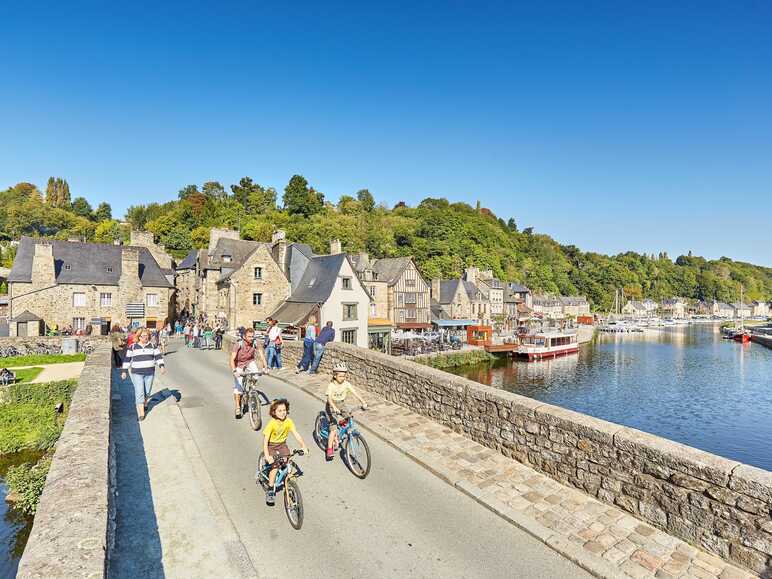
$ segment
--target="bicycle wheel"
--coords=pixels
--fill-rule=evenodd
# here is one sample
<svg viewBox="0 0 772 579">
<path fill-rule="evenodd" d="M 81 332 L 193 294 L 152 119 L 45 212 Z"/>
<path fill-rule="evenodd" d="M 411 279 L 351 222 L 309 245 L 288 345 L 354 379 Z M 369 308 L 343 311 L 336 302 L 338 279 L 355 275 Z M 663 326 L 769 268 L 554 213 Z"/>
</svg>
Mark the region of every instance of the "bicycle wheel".
<svg viewBox="0 0 772 579">
<path fill-rule="evenodd" d="M 369 447 L 363 436 L 359 433 L 354 433 L 347 437 L 345 443 L 344 454 L 346 459 L 345 462 L 350 471 L 358 478 L 362 479 L 366 478 L 370 471 L 371 465 L 371 457 Z"/>
<path fill-rule="evenodd" d="M 316 416 L 313 434 L 314 440 L 319 448 L 324 451 L 327 446 L 327 438 L 324 434 L 325 429 L 329 431 L 329 427 L 326 414 L 322 411 Z"/>
<path fill-rule="evenodd" d="M 267 463 L 264 455 L 262 451 L 258 458 L 257 475 L 257 479 L 265 492 L 268 490 L 268 481 L 263 474 L 265 471 Z"/>
<path fill-rule="evenodd" d="M 255 390 L 250 390 L 247 399 L 248 411 L 251 427 L 256 431 L 260 430 L 262 426 L 261 407 L 257 394 Z"/>
<path fill-rule="evenodd" d="M 298 485 L 294 479 L 286 481 L 284 493 L 284 501 L 285 511 L 292 527 L 297 530 L 301 529 L 303 522 L 303 511 L 302 496 Z"/>
</svg>

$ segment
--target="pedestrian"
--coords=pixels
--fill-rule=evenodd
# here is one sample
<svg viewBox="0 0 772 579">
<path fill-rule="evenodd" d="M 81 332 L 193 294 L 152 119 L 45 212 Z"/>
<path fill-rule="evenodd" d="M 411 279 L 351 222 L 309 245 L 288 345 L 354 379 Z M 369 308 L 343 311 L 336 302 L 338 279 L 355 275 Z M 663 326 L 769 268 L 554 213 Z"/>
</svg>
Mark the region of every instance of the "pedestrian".
<svg viewBox="0 0 772 579">
<path fill-rule="evenodd" d="M 126 343 L 120 326 L 116 322 L 111 329 L 111 338 L 113 361 L 115 369 L 122 367 L 122 358 L 121 354 L 126 346 Z"/>
<path fill-rule="evenodd" d="M 268 342 L 266 354 L 269 369 L 275 368 L 280 369 L 282 368 L 281 352 L 281 330 L 278 325 L 278 321 L 274 319 L 269 319 Z"/>
<path fill-rule="evenodd" d="M 198 321 L 193 325 L 192 332 L 193 348 L 200 348 L 200 341 L 201 331 Z"/>
<path fill-rule="evenodd" d="M 317 373 L 326 345 L 335 339 L 335 332 L 332 321 L 328 321 L 323 329 L 321 330 L 314 343 L 314 357 L 312 365 L 308 372 L 309 374 L 313 374 Z"/>
<path fill-rule="evenodd" d="M 165 366 L 163 357 L 159 349 L 150 343 L 151 333 L 147 328 L 140 328 L 135 335 L 135 342 L 127 349 L 122 371 L 121 378 L 125 380 L 128 372 L 135 389 L 135 403 L 137 407 L 138 419 L 143 421 L 147 410 L 147 405 L 152 389 L 156 367 L 160 368 L 162 374 L 165 373 Z"/>
<path fill-rule="evenodd" d="M 304 330 L 303 349 L 302 359 L 298 362 L 296 373 L 308 370 L 313 361 L 314 353 L 313 355 L 314 343 L 316 336 L 316 320 L 313 316 L 309 318 Z"/>
<path fill-rule="evenodd" d="M 222 347 L 222 343 L 224 331 L 222 327 L 218 327 L 215 331 L 214 336 L 215 349 L 219 351 Z"/>
<path fill-rule="evenodd" d="M 214 346 L 213 333 L 212 329 L 209 325 L 205 325 L 203 332 L 203 347 L 209 351 Z"/>
</svg>

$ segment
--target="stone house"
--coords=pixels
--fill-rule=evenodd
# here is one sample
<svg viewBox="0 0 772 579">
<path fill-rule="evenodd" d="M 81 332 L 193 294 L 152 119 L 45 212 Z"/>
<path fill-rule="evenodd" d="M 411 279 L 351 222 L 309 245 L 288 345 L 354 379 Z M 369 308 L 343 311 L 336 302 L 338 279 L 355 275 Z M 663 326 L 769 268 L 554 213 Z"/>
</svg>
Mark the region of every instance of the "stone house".
<svg viewBox="0 0 772 579">
<path fill-rule="evenodd" d="M 686 317 L 687 311 L 687 301 L 683 298 L 676 297 L 663 300 L 660 308 L 663 314 L 674 319 L 681 319 Z"/>
<path fill-rule="evenodd" d="M 769 303 L 762 301 L 753 301 L 751 305 L 752 313 L 751 315 L 754 317 L 766 317 L 770 315 Z"/>
<path fill-rule="evenodd" d="M 508 289 L 512 294 L 514 298 L 523 300 L 523 302 L 528 308 L 532 308 L 533 297 L 530 289 L 523 285 L 515 282 L 509 282 L 506 284 Z"/>
<path fill-rule="evenodd" d="M 629 300 L 622 309 L 622 314 L 635 318 L 644 318 L 653 316 L 652 312 L 643 302 L 636 300 Z"/>
<path fill-rule="evenodd" d="M 480 270 L 475 267 L 468 267 L 464 273 L 464 279 L 473 284 L 480 290 L 489 302 L 491 318 L 500 317 L 504 316 L 504 284 L 493 276 L 492 270 Z"/>
<path fill-rule="evenodd" d="M 729 304 L 723 302 L 713 301 L 710 305 L 710 310 L 712 315 L 721 318 L 726 318 L 730 319 L 734 317 L 735 312 L 733 306 Z"/>
<path fill-rule="evenodd" d="M 27 332 L 26 323 L 14 324 L 12 320 L 26 312 L 43 320 L 47 326 L 67 327 L 72 325 L 73 330 L 83 330 L 91 324 L 94 332 L 106 333 L 111 325 L 132 323 L 152 327 L 159 327 L 172 316 L 174 288 L 148 248 L 42 239 L 23 237 L 20 242 L 15 260 L 9 276 L 9 299 L 10 335 L 15 336 L 19 330 Z"/>
<path fill-rule="evenodd" d="M 585 296 L 561 296 L 558 298 L 562 306 L 562 312 L 564 316 L 576 317 L 590 314 L 590 305 Z"/>
<path fill-rule="evenodd" d="M 535 314 L 537 314 L 546 319 L 560 319 L 564 317 L 563 310 L 563 304 L 557 297 L 544 295 L 534 295 L 532 299 L 532 308 Z"/>
<path fill-rule="evenodd" d="M 331 255 L 314 255 L 309 246 L 297 243 L 287 244 L 284 260 L 286 273 L 289 280 L 291 292 L 289 296 L 270 316 L 283 325 L 302 326 L 312 315 L 320 327 L 331 321 L 336 332 L 335 340 L 367 348 L 369 343 L 368 322 L 371 298 L 365 286 L 356 274 L 353 264 L 346 254 L 342 253 L 339 240 L 331 242 Z M 284 232 L 278 232 L 282 240 Z"/>
<path fill-rule="evenodd" d="M 752 316 L 752 305 L 747 304 L 738 302 L 734 302 L 736 303 L 731 304 L 733 311 L 732 317 L 737 318 L 748 318 Z"/>
<path fill-rule="evenodd" d="M 461 279 L 446 280 L 432 279 L 432 299 L 437 302 L 437 306 L 443 313 L 442 319 L 472 320 L 482 324 L 488 324 L 490 320 L 490 303 L 485 297 L 483 293 L 474 283 Z"/>
<path fill-rule="evenodd" d="M 408 257 L 386 258 L 371 260 L 366 253 L 360 253 L 349 257 L 359 278 L 363 282 L 372 298 L 369 317 L 375 319 L 388 319 L 392 325 L 402 329 L 417 330 L 425 330 L 431 328 L 430 287 L 420 274 L 412 259 Z"/>
<path fill-rule="evenodd" d="M 653 315 L 657 310 L 659 308 L 659 304 L 655 301 L 649 298 L 642 300 L 641 303 L 647 312 Z"/>
</svg>

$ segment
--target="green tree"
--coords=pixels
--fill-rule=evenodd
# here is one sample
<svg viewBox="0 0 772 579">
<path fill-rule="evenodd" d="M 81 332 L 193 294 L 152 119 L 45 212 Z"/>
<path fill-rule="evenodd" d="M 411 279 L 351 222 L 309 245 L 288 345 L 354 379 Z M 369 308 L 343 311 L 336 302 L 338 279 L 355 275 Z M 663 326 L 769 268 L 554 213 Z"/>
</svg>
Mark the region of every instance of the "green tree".
<svg viewBox="0 0 772 579">
<path fill-rule="evenodd" d="M 54 206 L 58 206 L 58 194 L 57 183 L 54 177 L 49 177 L 47 184 L 46 191 L 46 201 L 49 205 Z"/>
<path fill-rule="evenodd" d="M 84 197 L 76 197 L 73 201 L 71 205 L 72 210 L 75 214 L 91 220 L 93 211 L 91 206 L 88 202 Z"/>
<path fill-rule="evenodd" d="M 202 189 L 202 193 L 206 196 L 210 198 L 217 199 L 223 199 L 226 195 L 225 189 L 219 182 L 215 181 L 208 181 L 203 184 Z"/>
<path fill-rule="evenodd" d="M 104 221 L 108 221 L 112 219 L 112 215 L 111 208 L 110 204 L 106 202 L 101 202 L 98 206 L 94 213 L 94 219 L 98 222 Z"/>
<path fill-rule="evenodd" d="M 254 182 L 250 177 L 242 177 L 238 184 L 231 185 L 233 196 L 249 213 L 261 213 L 276 210 L 277 191 L 271 187 L 266 188 Z"/>
<path fill-rule="evenodd" d="M 375 201 L 373 196 L 368 189 L 361 189 L 356 193 L 356 197 L 364 211 L 369 213 L 373 211 L 375 207 Z"/>
<path fill-rule="evenodd" d="M 178 195 L 179 200 L 184 200 L 192 195 L 200 193 L 197 185 L 188 185 L 179 190 Z"/>
<path fill-rule="evenodd" d="M 290 215 L 301 215 L 305 217 L 309 217 L 318 213 L 324 208 L 324 197 L 322 193 L 315 190 L 309 186 L 307 180 L 303 177 L 299 175 L 294 175 L 286 186 L 283 198 L 284 208 Z"/>
<path fill-rule="evenodd" d="M 122 240 L 124 235 L 120 224 L 114 220 L 105 220 L 97 224 L 94 235 L 94 241 L 98 243 L 112 243 L 118 240 Z"/>
</svg>

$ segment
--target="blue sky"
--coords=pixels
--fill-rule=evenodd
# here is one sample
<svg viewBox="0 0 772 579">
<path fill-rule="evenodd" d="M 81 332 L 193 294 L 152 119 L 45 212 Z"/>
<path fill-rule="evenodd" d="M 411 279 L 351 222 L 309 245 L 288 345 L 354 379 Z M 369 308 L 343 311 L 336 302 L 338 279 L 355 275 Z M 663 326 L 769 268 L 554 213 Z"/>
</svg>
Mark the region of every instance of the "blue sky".
<svg viewBox="0 0 772 579">
<path fill-rule="evenodd" d="M 110 202 L 118 215 L 130 204 L 169 200 L 185 184 L 216 180 L 227 186 L 245 175 L 281 190 L 293 173 L 300 173 L 332 200 L 367 186 L 379 201 L 416 203 L 428 195 L 481 203 L 500 215 L 585 249 L 610 253 L 626 250 L 728 256 L 772 267 L 772 4 L 763 1 L 605 2 L 414 2 L 124 2 L 4 2 L 0 4 L 0 188 L 25 180 L 44 186 L 49 174 L 67 178 L 73 194 Z"/>
</svg>

